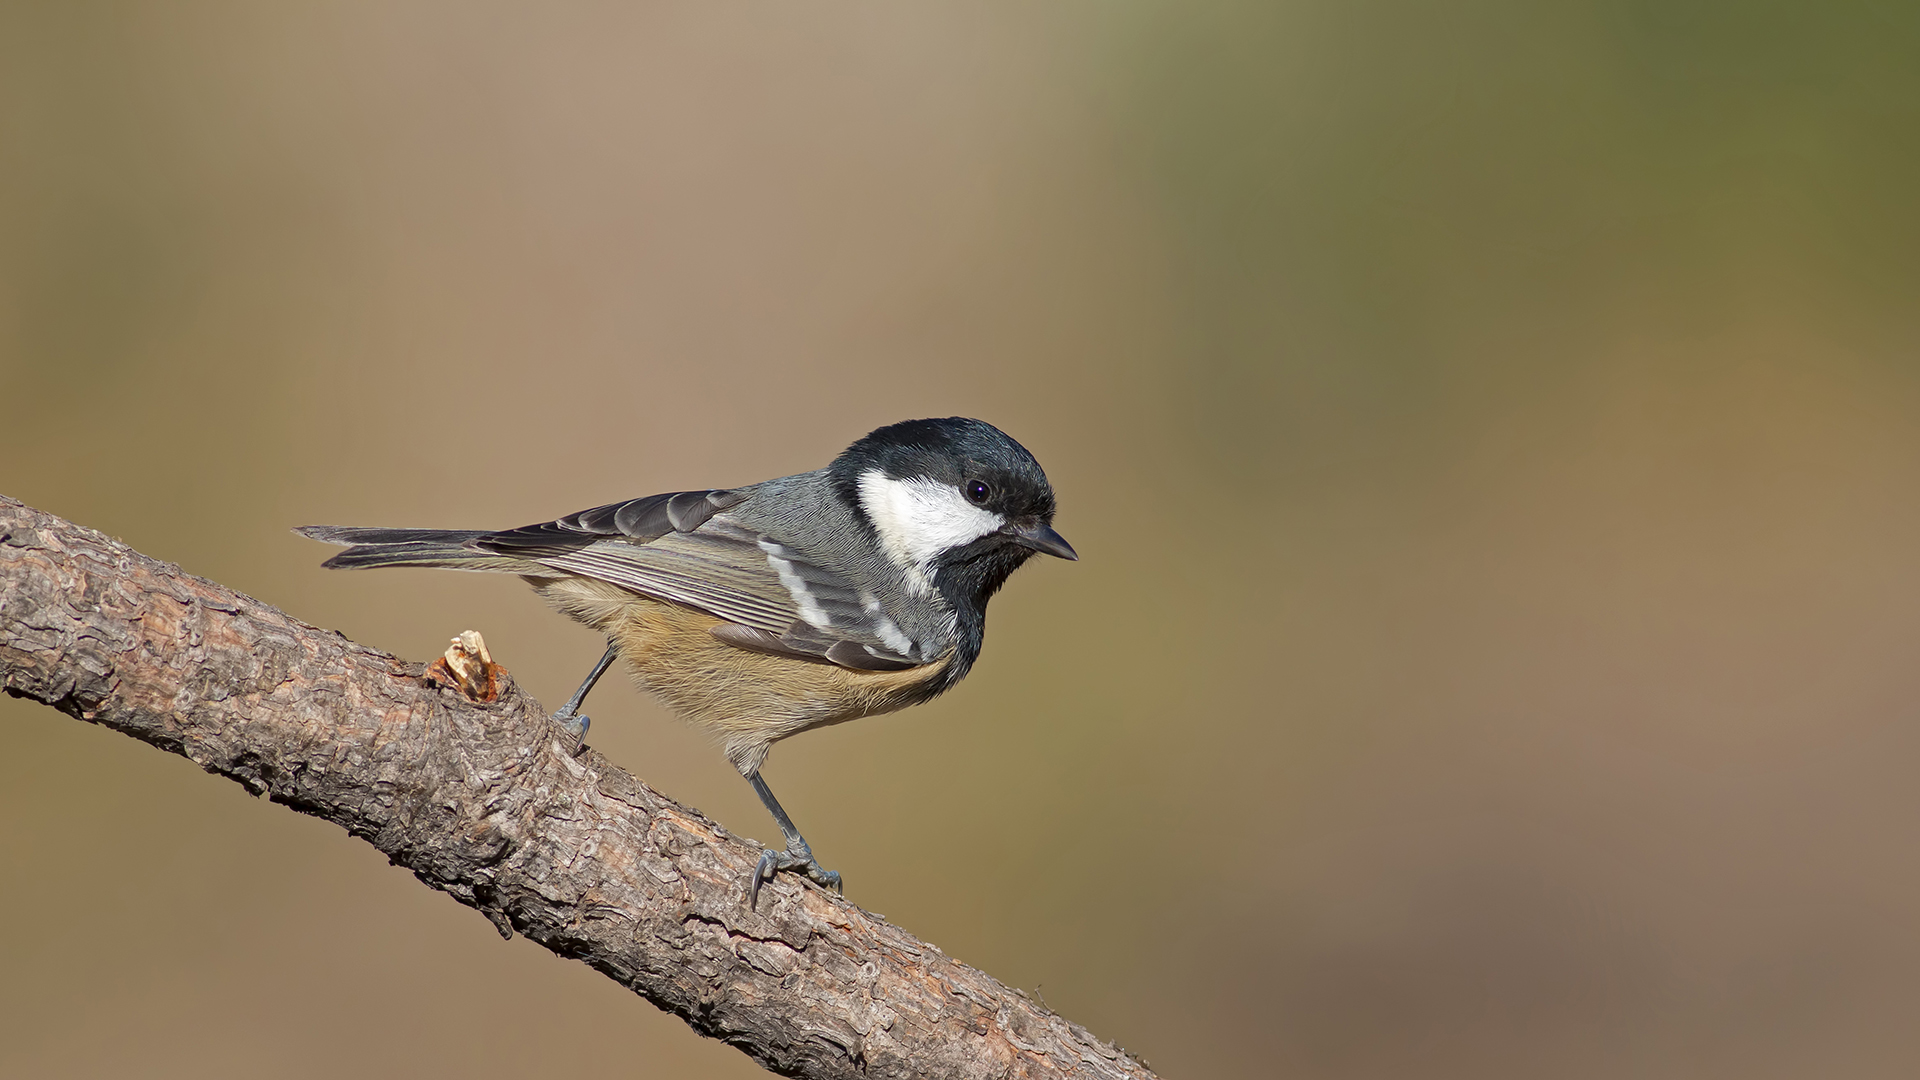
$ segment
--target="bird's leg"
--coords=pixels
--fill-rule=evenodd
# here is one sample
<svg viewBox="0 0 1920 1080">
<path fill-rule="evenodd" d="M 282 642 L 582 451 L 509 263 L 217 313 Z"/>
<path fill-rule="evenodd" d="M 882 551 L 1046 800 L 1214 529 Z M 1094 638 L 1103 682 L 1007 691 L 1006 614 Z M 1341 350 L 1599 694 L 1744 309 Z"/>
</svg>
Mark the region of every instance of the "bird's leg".
<svg viewBox="0 0 1920 1080">
<path fill-rule="evenodd" d="M 560 724 L 570 733 L 576 736 L 583 743 L 591 722 L 588 716 L 578 714 L 578 710 L 589 693 L 616 657 L 617 649 L 610 641 L 606 652 L 567 703 L 550 718 Z"/>
<path fill-rule="evenodd" d="M 756 769 L 746 777 L 776 821 L 786 840 L 785 851 L 765 850 L 753 874 L 749 896 L 750 910 L 756 905 L 758 892 L 762 883 L 770 881 L 779 870 L 797 870 L 815 882 L 836 892 L 841 892 L 841 878 L 838 873 L 824 869 L 813 857 L 810 848 Z"/>
</svg>

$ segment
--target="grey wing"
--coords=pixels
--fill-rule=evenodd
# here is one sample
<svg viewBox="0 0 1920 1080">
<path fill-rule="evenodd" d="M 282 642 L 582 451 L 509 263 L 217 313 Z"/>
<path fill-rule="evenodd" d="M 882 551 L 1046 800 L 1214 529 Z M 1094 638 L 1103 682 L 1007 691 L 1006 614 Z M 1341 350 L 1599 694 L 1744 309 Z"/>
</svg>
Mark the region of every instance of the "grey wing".
<svg viewBox="0 0 1920 1080">
<path fill-rule="evenodd" d="M 725 622 L 713 632 L 718 639 L 738 647 L 872 671 L 902 670 L 933 659 L 841 574 L 812 562 L 799 552 L 726 516 L 723 511 L 745 497 L 733 491 L 669 493 L 588 510 L 555 521 L 475 538 L 472 543 L 480 549 L 511 555 L 712 614 Z"/>
</svg>

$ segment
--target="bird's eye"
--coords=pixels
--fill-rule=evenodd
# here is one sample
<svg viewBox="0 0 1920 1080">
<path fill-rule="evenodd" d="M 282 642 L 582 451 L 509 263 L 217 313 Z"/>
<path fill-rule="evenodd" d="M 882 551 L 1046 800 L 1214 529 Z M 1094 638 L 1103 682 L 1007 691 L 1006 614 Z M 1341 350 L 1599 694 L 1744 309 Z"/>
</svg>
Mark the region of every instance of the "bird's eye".
<svg viewBox="0 0 1920 1080">
<path fill-rule="evenodd" d="M 984 482 L 978 480 L 968 481 L 965 487 L 965 492 L 968 499 L 976 505 L 984 505 L 992 495 L 992 489 Z"/>
</svg>

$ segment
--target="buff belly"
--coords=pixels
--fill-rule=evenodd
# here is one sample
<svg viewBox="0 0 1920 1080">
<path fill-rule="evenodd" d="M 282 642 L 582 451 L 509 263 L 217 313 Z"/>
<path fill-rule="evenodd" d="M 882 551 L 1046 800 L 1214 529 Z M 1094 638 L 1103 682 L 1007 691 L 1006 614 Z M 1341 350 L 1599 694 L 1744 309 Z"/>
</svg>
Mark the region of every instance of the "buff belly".
<svg viewBox="0 0 1920 1080">
<path fill-rule="evenodd" d="M 806 730 L 899 709 L 926 699 L 928 686 L 952 660 L 950 656 L 904 671 L 869 672 L 744 650 L 721 642 L 710 633 L 722 621 L 703 612 L 642 596 L 609 584 L 583 578 L 527 578 L 540 594 L 566 614 L 604 633 L 617 648 L 636 684 L 659 697 L 675 713 L 719 739 L 729 760 L 745 776 L 759 770 L 772 743 Z"/>
</svg>

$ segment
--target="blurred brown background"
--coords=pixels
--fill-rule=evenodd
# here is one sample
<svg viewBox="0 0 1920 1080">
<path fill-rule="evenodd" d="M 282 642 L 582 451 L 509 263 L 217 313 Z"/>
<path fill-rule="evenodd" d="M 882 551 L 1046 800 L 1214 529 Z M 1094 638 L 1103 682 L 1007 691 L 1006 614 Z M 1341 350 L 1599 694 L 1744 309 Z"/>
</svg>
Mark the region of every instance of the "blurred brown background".
<svg viewBox="0 0 1920 1080">
<path fill-rule="evenodd" d="M 348 1 L 309 4 L 8 2 L 0 15 L 0 489 L 317 622 L 418 660 L 475 627 L 526 687 L 557 706 L 600 649 L 512 580 L 417 571 L 332 575 L 296 523 L 504 527 L 655 490 L 734 484 L 816 467 L 870 427 L 915 415 L 977 414 L 1021 438 L 1049 468 L 1082 563 L 1025 569 L 995 604 L 984 662 L 959 691 L 927 707 L 805 736 L 776 749 L 767 774 L 851 896 L 1145 1056 L 1168 1077 L 1907 1077 L 1920 1072 L 1920 662 L 1920 6 L 1885 4 L 1620 3 L 506 4 Z M 363 845 L 125 738 L 19 701 L 0 701 L 0 1076 L 759 1075 L 744 1057 L 422 887 Z M 667 792 L 762 840 L 774 828 L 719 753 L 614 680 L 592 706 L 597 746 Z"/>
</svg>

